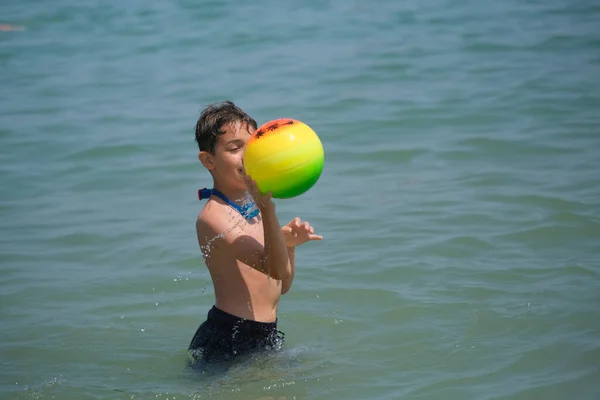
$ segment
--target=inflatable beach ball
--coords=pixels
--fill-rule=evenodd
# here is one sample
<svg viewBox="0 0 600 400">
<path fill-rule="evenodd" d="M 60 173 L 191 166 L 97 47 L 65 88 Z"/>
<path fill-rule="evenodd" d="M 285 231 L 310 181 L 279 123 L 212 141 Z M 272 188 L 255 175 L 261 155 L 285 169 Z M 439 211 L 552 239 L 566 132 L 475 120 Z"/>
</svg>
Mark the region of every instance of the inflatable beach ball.
<svg viewBox="0 0 600 400">
<path fill-rule="evenodd" d="M 247 144 L 244 155 L 244 167 L 248 175 L 256 182 L 261 193 L 271 192 L 274 198 L 284 199 L 298 196 L 306 192 L 314 186 L 320 177 L 324 166 L 324 149 L 318 136 L 309 126 L 300 121 L 287 118 L 282 118 L 267 122 L 258 128 L 252 136 Z"/>
</svg>

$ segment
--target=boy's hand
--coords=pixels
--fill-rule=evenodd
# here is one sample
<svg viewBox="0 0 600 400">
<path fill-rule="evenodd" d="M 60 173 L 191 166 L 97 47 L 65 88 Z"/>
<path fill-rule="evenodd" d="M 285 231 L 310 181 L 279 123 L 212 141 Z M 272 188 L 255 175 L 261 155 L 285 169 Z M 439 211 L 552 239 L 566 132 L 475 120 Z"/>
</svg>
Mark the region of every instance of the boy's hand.
<svg viewBox="0 0 600 400">
<path fill-rule="evenodd" d="M 315 240 L 321 240 L 324 238 L 322 236 L 314 234 L 314 228 L 307 222 L 302 222 L 300 218 L 296 217 L 289 223 L 281 228 L 286 242 L 286 246 L 289 248 L 295 247 L 304 243 L 308 241 Z"/>
<path fill-rule="evenodd" d="M 254 200 L 258 208 L 263 211 L 268 207 L 273 206 L 272 198 L 272 194 L 270 192 L 265 194 L 261 194 L 259 190 L 256 182 L 248 175 L 244 174 L 244 178 L 248 191 Z"/>
</svg>

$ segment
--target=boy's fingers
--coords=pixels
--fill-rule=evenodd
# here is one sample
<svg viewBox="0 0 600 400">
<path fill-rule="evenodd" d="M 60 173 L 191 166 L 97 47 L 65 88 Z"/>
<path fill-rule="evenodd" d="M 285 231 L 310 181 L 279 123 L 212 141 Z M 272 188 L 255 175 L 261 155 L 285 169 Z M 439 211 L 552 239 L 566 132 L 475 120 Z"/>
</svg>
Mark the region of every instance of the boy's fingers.
<svg viewBox="0 0 600 400">
<path fill-rule="evenodd" d="M 311 234 L 310 236 L 309 234 L 309 239 L 314 240 L 322 240 L 323 238 L 323 236 L 319 235 Z"/>
</svg>

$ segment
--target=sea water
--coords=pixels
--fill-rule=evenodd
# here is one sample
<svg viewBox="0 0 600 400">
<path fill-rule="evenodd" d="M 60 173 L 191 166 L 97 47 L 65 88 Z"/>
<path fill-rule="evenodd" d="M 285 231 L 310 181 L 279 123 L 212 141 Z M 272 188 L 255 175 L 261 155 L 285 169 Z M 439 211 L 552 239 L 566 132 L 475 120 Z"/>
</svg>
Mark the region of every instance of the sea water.
<svg viewBox="0 0 600 400">
<path fill-rule="evenodd" d="M 592 1 L 340 1 L 77 1 L 27 2 L 0 1 L 0 23 L 23 29 L 0 31 L 0 399 L 8 399 L 496 399 L 600 399 L 600 95 L 600 8 Z M 199 162 L 192 129 L 204 105 L 229 98 L 262 123 L 281 116 L 302 120 L 318 133 L 325 150 L 325 167 L 318 184 L 299 198 L 275 201 L 282 225 L 297 216 L 310 222 L 325 239 L 298 247 L 296 276 L 291 291 L 280 299 L 279 328 L 286 333 L 285 351 L 272 358 L 257 360 L 206 380 L 186 368 L 188 342 L 214 302 L 213 288 L 196 239 L 194 222 L 204 203 L 197 200 L 197 189 L 213 183 Z"/>
</svg>

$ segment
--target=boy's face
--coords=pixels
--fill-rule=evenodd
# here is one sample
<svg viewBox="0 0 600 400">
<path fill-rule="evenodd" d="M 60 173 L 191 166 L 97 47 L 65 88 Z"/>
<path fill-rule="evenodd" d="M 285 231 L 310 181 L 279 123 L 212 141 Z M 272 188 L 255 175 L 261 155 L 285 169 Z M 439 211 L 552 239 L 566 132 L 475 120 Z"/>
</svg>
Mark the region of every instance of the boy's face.
<svg viewBox="0 0 600 400">
<path fill-rule="evenodd" d="M 245 151 L 246 145 L 254 131 L 252 126 L 238 122 L 224 126 L 225 134 L 218 136 L 213 155 L 207 152 L 201 152 L 199 156 L 200 159 L 207 169 L 212 172 L 214 179 L 222 186 L 234 190 L 246 190 L 246 186 L 244 181 L 243 164 L 243 156 Z"/>
</svg>

